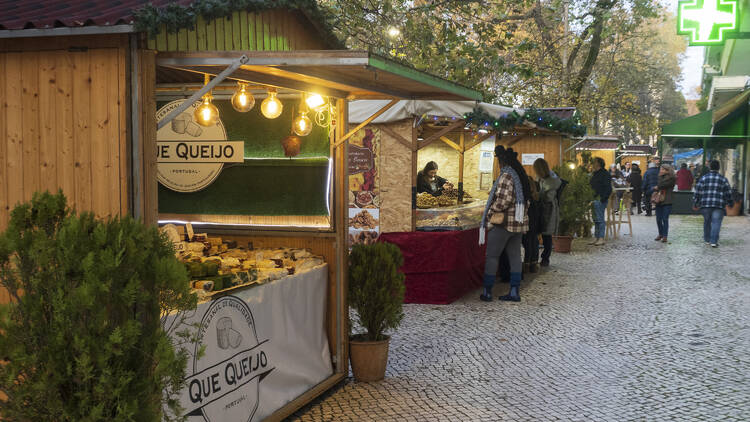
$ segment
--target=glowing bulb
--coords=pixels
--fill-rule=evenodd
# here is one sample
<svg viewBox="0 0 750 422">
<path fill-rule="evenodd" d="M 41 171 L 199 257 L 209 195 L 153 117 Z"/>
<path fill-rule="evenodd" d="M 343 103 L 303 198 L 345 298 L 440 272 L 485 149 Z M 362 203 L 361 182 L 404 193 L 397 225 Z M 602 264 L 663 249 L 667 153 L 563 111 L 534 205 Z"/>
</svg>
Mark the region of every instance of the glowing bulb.
<svg viewBox="0 0 750 422">
<path fill-rule="evenodd" d="M 283 105 L 276 97 L 276 90 L 268 90 L 268 96 L 261 104 L 261 111 L 264 116 L 269 119 L 273 119 L 277 118 L 281 114 L 283 109 Z"/>
<path fill-rule="evenodd" d="M 248 112 L 253 108 L 255 104 L 255 100 L 251 93 L 247 92 L 247 85 L 243 83 L 239 83 L 239 88 L 236 90 L 231 99 L 231 103 L 234 109 L 239 112 Z"/>
<path fill-rule="evenodd" d="M 310 119 L 306 115 L 304 112 L 299 114 L 293 123 L 294 133 L 300 136 L 308 136 L 312 129 L 312 123 Z"/>
<path fill-rule="evenodd" d="M 571 170 L 574 169 L 575 169 L 575 164 L 571 162 L 568 165 L 568 166 Z"/>
<path fill-rule="evenodd" d="M 219 112 L 217 107 L 212 104 L 210 94 L 208 94 L 203 97 L 203 101 L 201 105 L 196 109 L 194 113 L 194 117 L 197 123 L 203 126 L 213 126 L 218 122 L 219 118 Z"/>
<path fill-rule="evenodd" d="M 387 33 L 389 37 L 394 38 L 398 37 L 400 35 L 400 31 L 397 27 L 393 26 L 391 26 L 390 28 L 389 26 Z"/>
<path fill-rule="evenodd" d="M 317 109 L 325 104 L 325 99 L 324 101 L 323 97 L 318 94 L 311 94 L 311 95 L 307 97 L 306 102 L 309 108 L 312 109 Z"/>
</svg>

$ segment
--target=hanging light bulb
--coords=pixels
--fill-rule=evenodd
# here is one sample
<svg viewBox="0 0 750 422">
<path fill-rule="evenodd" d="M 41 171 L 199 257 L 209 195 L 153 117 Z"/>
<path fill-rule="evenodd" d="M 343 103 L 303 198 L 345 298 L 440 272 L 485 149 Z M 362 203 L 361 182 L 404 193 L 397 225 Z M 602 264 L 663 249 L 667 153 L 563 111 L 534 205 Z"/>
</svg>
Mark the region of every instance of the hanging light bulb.
<svg viewBox="0 0 750 422">
<path fill-rule="evenodd" d="M 276 97 L 276 89 L 268 89 L 268 96 L 261 104 L 261 111 L 264 116 L 269 119 L 273 119 L 277 118 L 281 114 L 283 109 L 283 105 Z"/>
<path fill-rule="evenodd" d="M 236 111 L 244 113 L 249 111 L 253 108 L 255 104 L 255 100 L 251 93 L 247 89 L 247 84 L 240 82 L 238 84 L 238 88 L 235 92 L 231 98 L 231 103 L 233 107 Z"/>
<path fill-rule="evenodd" d="M 219 111 L 217 107 L 211 103 L 212 98 L 211 94 L 209 92 L 203 96 L 202 104 L 195 109 L 194 115 L 195 121 L 199 124 L 206 127 L 215 125 L 219 119 Z"/>
<path fill-rule="evenodd" d="M 307 117 L 306 112 L 301 112 L 295 119 L 293 123 L 294 133 L 300 136 L 308 136 L 312 129 L 312 121 Z"/>
<path fill-rule="evenodd" d="M 310 109 L 316 110 L 326 104 L 324 99 L 321 95 L 317 94 L 310 94 L 306 99 L 306 103 Z"/>
</svg>

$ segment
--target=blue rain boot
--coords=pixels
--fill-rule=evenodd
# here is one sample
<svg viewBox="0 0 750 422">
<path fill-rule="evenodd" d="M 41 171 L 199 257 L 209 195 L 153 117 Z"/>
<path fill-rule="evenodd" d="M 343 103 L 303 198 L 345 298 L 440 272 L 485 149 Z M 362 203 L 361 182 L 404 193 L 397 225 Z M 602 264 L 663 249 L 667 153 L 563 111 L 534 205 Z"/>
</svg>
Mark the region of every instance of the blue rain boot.
<svg viewBox="0 0 750 422">
<path fill-rule="evenodd" d="M 492 300 L 492 290 L 495 280 L 495 275 L 489 275 L 485 274 L 483 280 L 483 292 L 480 296 L 480 301 L 491 302 Z"/>
<path fill-rule="evenodd" d="M 500 296 L 498 299 L 502 301 L 520 302 L 519 290 L 521 278 L 521 273 L 517 272 L 510 272 L 510 286 L 511 284 L 510 290 L 508 294 L 504 296 Z"/>
</svg>

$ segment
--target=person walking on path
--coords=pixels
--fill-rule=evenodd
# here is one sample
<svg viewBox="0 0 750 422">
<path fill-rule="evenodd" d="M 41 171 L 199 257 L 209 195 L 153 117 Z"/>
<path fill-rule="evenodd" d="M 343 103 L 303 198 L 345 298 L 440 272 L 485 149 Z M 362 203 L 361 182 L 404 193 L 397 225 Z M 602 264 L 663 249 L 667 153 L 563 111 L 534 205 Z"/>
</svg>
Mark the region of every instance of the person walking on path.
<svg viewBox="0 0 750 422">
<path fill-rule="evenodd" d="M 500 175 L 494 183 L 487 201 L 480 226 L 479 244 L 487 243 L 485 268 L 483 280 L 484 291 L 480 296 L 480 301 L 492 301 L 492 290 L 497 272 L 501 253 L 505 250 L 508 256 L 510 265 L 510 290 L 508 294 L 498 298 L 505 301 L 520 301 L 519 289 L 521 278 L 521 242 L 523 233 L 528 232 L 528 199 L 531 195 L 528 179 L 524 180 L 510 165 L 513 157 L 500 144 L 494 149 L 500 168 Z"/>
<path fill-rule="evenodd" d="M 631 214 L 633 214 L 631 207 L 636 206 L 638 215 L 642 214 L 642 178 L 641 171 L 638 164 L 632 164 L 631 169 L 630 175 L 627 180 L 630 185 L 632 189 L 632 203 L 630 206 L 631 210 Z"/>
<path fill-rule="evenodd" d="M 682 163 L 679 171 L 677 171 L 676 177 L 677 189 L 681 191 L 688 191 L 692 189 L 693 185 L 694 179 L 692 174 L 688 168 L 686 163 Z"/>
<path fill-rule="evenodd" d="M 655 204 L 656 221 L 658 230 L 658 235 L 655 240 L 665 243 L 668 241 L 669 217 L 671 213 L 673 201 L 673 192 L 676 181 L 676 177 L 673 167 L 667 163 L 660 166 L 656 189 L 660 194 L 661 201 Z"/>
<path fill-rule="evenodd" d="M 539 184 L 540 191 L 539 195 L 542 202 L 543 216 L 544 225 L 541 231 L 542 237 L 542 241 L 544 248 L 541 257 L 541 266 L 549 266 L 552 249 L 552 236 L 557 235 L 559 224 L 559 204 L 557 198 L 557 193 L 562 183 L 561 179 L 550 169 L 546 160 L 540 158 L 534 161 L 533 167 Z"/>
<path fill-rule="evenodd" d="M 609 198 L 612 192 L 612 181 L 609 173 L 605 168 L 605 161 L 600 157 L 595 157 L 593 164 L 594 171 L 590 180 L 590 184 L 595 194 L 595 198 L 592 202 L 595 228 L 595 240 L 589 244 L 599 246 L 604 245 L 604 238 L 606 230 L 605 212 Z"/>
<path fill-rule="evenodd" d="M 727 179 L 723 175 L 719 174 L 720 164 L 717 160 L 710 161 L 710 172 L 700 178 L 696 185 L 693 200 L 693 210 L 700 210 L 704 218 L 704 242 L 714 247 L 718 247 L 719 234 L 726 206 L 733 206 L 733 201 L 731 193 L 731 187 Z"/>
<path fill-rule="evenodd" d="M 658 159 L 653 159 L 648 166 L 648 170 L 644 173 L 642 183 L 642 190 L 646 211 L 646 216 L 652 216 L 652 206 L 650 200 L 651 195 L 656 187 L 658 183 L 659 168 Z"/>
</svg>

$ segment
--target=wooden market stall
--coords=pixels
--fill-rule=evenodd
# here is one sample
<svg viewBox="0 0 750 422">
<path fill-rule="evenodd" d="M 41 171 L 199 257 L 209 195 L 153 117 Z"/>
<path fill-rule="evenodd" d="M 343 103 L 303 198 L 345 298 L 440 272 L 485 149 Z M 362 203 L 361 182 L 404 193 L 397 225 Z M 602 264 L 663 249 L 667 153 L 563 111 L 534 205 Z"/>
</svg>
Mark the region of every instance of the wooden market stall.
<svg viewBox="0 0 750 422">
<path fill-rule="evenodd" d="M 626 163 L 636 163 L 642 168 L 647 168 L 647 164 L 651 157 L 655 156 L 657 152 L 655 148 L 648 145 L 635 145 L 631 144 L 629 145 L 621 145 L 619 150 L 616 152 L 617 156 L 615 160 L 623 167 L 624 167 Z"/>
<path fill-rule="evenodd" d="M 575 152 L 577 163 L 581 165 L 581 153 L 585 151 L 591 153 L 591 158 L 599 157 L 603 159 L 607 168 L 616 162 L 616 153 L 619 149 L 623 139 L 617 135 L 590 135 L 584 137 L 571 146 L 571 150 Z"/>
<path fill-rule="evenodd" d="M 477 245 L 478 229 L 487 195 L 497 174 L 493 148 L 498 144 L 514 148 L 528 173 L 533 176 L 532 164 L 536 158 L 546 158 L 552 166 L 563 164 L 563 150 L 571 143 L 567 134 L 551 129 L 550 124 L 558 128 L 563 120 L 576 118 L 574 111 L 563 109 L 568 115 L 559 117 L 546 110 L 519 110 L 485 103 L 450 101 L 401 101 L 361 130 L 363 139 L 372 139 L 378 153 L 374 164 L 376 176 L 373 195 L 378 200 L 364 204 L 357 202 L 360 179 L 350 183 L 353 213 L 367 212 L 379 217 L 379 227 L 373 227 L 371 236 L 361 236 L 359 227 L 350 227 L 351 242 L 366 241 L 377 238 L 398 244 L 406 256 L 404 270 L 407 276 L 406 302 L 449 303 L 480 283 L 485 250 Z M 429 160 L 438 162 L 440 175 L 457 186 L 458 193 L 453 193 L 453 206 L 426 209 L 416 191 L 417 174 Z M 364 121 L 367 115 L 382 106 L 383 102 L 366 100 L 353 102 L 350 106 L 350 124 Z M 470 202 L 457 204 L 462 195 Z M 349 147 L 358 152 L 361 143 Z"/>
<path fill-rule="evenodd" d="M 17 203 L 29 200 L 34 191 L 63 189 L 77 211 L 91 210 L 101 217 L 130 213 L 150 224 L 173 225 L 168 232 L 180 247 L 203 242 L 205 249 L 197 254 L 237 250 L 283 253 L 276 260 L 285 262 L 308 253 L 322 258 L 324 265 L 287 276 L 284 263 L 280 280 L 249 288 L 241 285 L 201 303 L 198 313 L 239 311 L 248 335 L 235 335 L 241 324 L 225 314 L 217 327 L 217 360 L 251 340 L 247 347 L 265 358 L 270 369 L 252 379 L 256 406 L 189 406 L 189 420 L 281 420 L 348 375 L 348 310 L 346 299 L 349 211 L 349 138 L 402 98 L 456 100 L 479 100 L 481 94 L 369 52 L 341 50 L 341 45 L 321 23 L 319 12 L 305 8 L 231 11 L 226 17 L 200 18 L 171 33 L 165 26 L 154 27 L 155 39 L 136 29 L 132 10 L 145 2 L 99 9 L 60 3 L 54 8 L 30 11 L 23 16 L 41 16 L 34 24 L 14 16 L 0 18 L 0 95 L 5 102 L 0 112 L 0 230 L 7 225 L 9 210 Z M 348 125 L 348 101 L 357 98 L 386 99 L 386 104 L 351 131 Z M 230 101 L 242 82 L 258 103 L 247 119 L 240 119 Z M 216 123 L 203 126 L 198 119 L 205 118 L 198 100 L 214 104 L 220 116 Z M 313 130 L 295 140 L 286 138 L 306 112 Z M 278 98 L 279 118 L 261 100 Z M 163 14 L 168 1 L 151 1 L 151 7 Z M 317 94 L 325 104 L 306 107 L 307 100 Z M 292 344 L 304 336 L 314 350 Z M 202 172 L 208 175 L 193 183 L 183 181 Z M 179 153 L 180 146 L 198 148 L 196 153 Z M 197 360 L 188 372 L 200 367 L 207 364 Z M 210 147 L 221 147 L 219 155 Z"/>
</svg>

